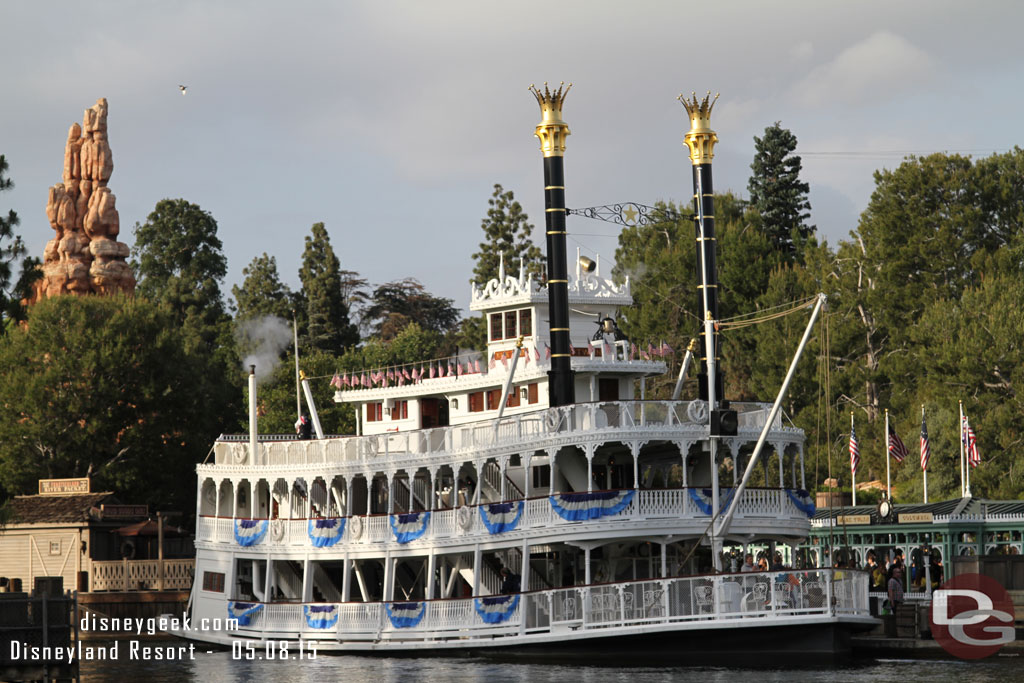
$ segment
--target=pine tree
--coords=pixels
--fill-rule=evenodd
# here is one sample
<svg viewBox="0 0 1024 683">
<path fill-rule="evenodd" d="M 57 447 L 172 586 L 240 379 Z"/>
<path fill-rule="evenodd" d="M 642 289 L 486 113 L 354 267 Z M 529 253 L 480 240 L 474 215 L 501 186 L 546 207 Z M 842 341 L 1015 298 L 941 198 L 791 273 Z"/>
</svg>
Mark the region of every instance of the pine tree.
<svg viewBox="0 0 1024 683">
<path fill-rule="evenodd" d="M 288 287 L 280 282 L 275 257 L 263 253 L 261 257 L 256 257 L 242 272 L 244 279 L 241 287 L 233 286 L 232 291 L 237 307 L 237 319 L 242 320 L 272 315 L 287 319 L 291 319 L 292 295 Z"/>
<path fill-rule="evenodd" d="M 748 183 L 751 205 L 760 217 L 762 229 L 777 249 L 787 255 L 788 261 L 798 260 L 803 249 L 813 237 L 816 227 L 808 224 L 810 205 L 808 199 L 809 185 L 799 179 L 802 163 L 800 156 L 793 154 L 797 146 L 797 138 L 790 130 L 781 127 L 780 122 L 775 122 L 773 126 L 767 127 L 763 138 L 754 137 L 756 152 L 751 166 L 752 174 Z"/>
<path fill-rule="evenodd" d="M 24 318 L 24 311 L 20 301 L 28 295 L 31 283 L 38 274 L 38 260 L 30 257 L 24 258 L 21 265 L 21 276 L 12 288 L 11 282 L 14 272 L 13 266 L 18 259 L 25 257 L 26 250 L 20 236 L 14 234 L 13 229 L 21 223 L 15 210 L 9 210 L 7 216 L 0 215 L 0 336 L 5 332 L 7 320 L 20 320 Z M 4 156 L 0 154 L 0 192 L 14 187 L 12 181 L 4 176 L 9 166 Z"/>
<path fill-rule="evenodd" d="M 544 273 L 544 264 L 541 250 L 531 240 L 533 227 L 511 190 L 507 191 L 499 184 L 495 184 L 492 196 L 488 201 L 489 207 L 487 215 L 481 222 L 486 241 L 480 243 L 478 252 L 472 255 L 476 261 L 473 282 L 481 286 L 497 276 L 499 267 L 499 256 L 503 256 L 506 272 L 517 275 L 521 262 L 527 271 L 537 277 Z"/>
<path fill-rule="evenodd" d="M 302 263 L 299 275 L 302 285 L 302 297 L 306 310 L 305 342 L 313 348 L 332 353 L 340 353 L 344 347 L 355 345 L 359 340 L 358 331 L 349 318 L 349 311 L 342 289 L 340 262 L 331 246 L 328 234 L 323 223 L 319 222 L 312 226 L 312 235 L 306 237 Z"/>
</svg>

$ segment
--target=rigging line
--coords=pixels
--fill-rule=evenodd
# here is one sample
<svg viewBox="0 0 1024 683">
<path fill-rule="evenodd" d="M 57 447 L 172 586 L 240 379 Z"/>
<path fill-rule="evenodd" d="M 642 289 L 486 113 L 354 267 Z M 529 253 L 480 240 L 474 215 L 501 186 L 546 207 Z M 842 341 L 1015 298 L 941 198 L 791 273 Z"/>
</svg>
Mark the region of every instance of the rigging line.
<svg viewBox="0 0 1024 683">
<path fill-rule="evenodd" d="M 808 304 L 803 304 L 781 312 L 741 321 L 721 324 L 719 326 L 722 330 L 733 329 L 740 329 L 762 323 L 782 318 L 807 308 L 815 300 L 811 299 Z"/>
<path fill-rule="evenodd" d="M 768 314 L 770 312 L 783 308 L 790 305 L 794 311 L 817 301 L 817 295 L 807 298 L 786 302 L 757 311 L 750 313 L 745 313 L 722 319 L 718 322 L 725 324 L 730 324 L 734 321 L 744 322 L 740 319 L 748 319 L 759 316 Z M 790 310 L 785 311 L 788 314 Z"/>
</svg>

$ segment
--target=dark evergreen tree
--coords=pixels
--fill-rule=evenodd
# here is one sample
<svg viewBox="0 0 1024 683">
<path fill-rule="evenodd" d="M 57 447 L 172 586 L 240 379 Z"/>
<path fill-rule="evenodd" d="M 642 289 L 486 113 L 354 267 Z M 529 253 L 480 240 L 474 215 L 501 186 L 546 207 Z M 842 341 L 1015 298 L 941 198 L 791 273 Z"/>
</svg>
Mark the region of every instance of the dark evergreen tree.
<svg viewBox="0 0 1024 683">
<path fill-rule="evenodd" d="M 748 183 L 751 206 L 759 215 L 761 228 L 778 250 L 788 255 L 788 261 L 798 260 L 804 247 L 814 236 L 815 226 L 808 224 L 810 205 L 808 200 L 809 184 L 800 180 L 801 158 L 794 153 L 797 146 L 797 138 L 790 130 L 781 127 L 780 122 L 776 122 L 773 126 L 767 127 L 763 138 L 755 137 L 755 156 L 751 165 L 752 173 Z"/>
<path fill-rule="evenodd" d="M 349 312 L 342 286 L 340 263 L 332 247 L 324 224 L 320 222 L 312 225 L 312 235 L 306 237 L 302 263 L 299 275 L 302 285 L 302 298 L 305 308 L 305 341 L 310 347 L 339 355 L 344 348 L 357 344 L 359 340 L 358 330 L 350 321 Z"/>
<path fill-rule="evenodd" d="M 20 220 L 15 210 L 9 210 L 7 216 L 0 215 L 0 336 L 5 332 L 8 322 L 24 319 L 24 310 L 20 301 L 29 295 L 32 281 L 40 274 L 37 268 L 39 261 L 31 257 L 26 257 L 26 250 L 20 236 L 14 233 L 14 228 L 20 224 Z M 0 154 L 0 192 L 12 188 L 14 183 L 4 175 L 9 167 L 4 156 Z M 21 277 L 11 285 L 14 274 L 14 264 L 21 258 Z"/>
<path fill-rule="evenodd" d="M 525 266 L 526 272 L 531 273 L 537 278 L 541 277 L 544 271 L 543 255 L 539 247 L 534 244 L 531 238 L 533 227 L 511 190 L 507 191 L 499 184 L 495 184 L 492 196 L 488 201 L 489 208 L 481 226 L 485 234 L 485 241 L 480 243 L 478 252 L 472 255 L 476 261 L 473 282 L 478 285 L 485 285 L 489 280 L 498 277 L 499 257 L 503 255 L 506 272 L 517 275 L 521 263 Z"/>
<path fill-rule="evenodd" d="M 242 320 L 256 318 L 271 315 L 290 320 L 293 303 L 290 289 L 280 281 L 276 264 L 276 258 L 263 253 L 261 257 L 256 257 L 242 272 L 244 279 L 241 287 L 233 285 L 232 292 L 237 306 L 237 319 Z"/>
</svg>

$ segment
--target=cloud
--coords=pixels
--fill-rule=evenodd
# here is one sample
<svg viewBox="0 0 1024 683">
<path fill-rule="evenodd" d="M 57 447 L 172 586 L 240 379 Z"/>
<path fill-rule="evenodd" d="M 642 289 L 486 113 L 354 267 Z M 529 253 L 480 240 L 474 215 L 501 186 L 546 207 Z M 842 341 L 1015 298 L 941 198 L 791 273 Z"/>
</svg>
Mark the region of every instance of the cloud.
<svg viewBox="0 0 1024 683">
<path fill-rule="evenodd" d="M 929 54 L 902 37 L 886 31 L 879 31 L 843 51 L 831 61 L 815 68 L 793 88 L 797 100 L 806 105 L 818 106 L 832 102 L 844 104 L 857 104 L 869 100 L 876 102 L 886 100 L 901 92 L 916 88 L 930 79 L 934 62 Z"/>
</svg>

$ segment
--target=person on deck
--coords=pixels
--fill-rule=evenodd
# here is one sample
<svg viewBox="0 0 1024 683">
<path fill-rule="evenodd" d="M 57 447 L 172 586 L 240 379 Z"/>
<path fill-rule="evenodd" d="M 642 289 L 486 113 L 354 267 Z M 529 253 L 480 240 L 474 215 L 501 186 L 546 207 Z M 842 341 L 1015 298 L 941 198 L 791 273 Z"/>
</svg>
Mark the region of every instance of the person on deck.
<svg viewBox="0 0 1024 683">
<path fill-rule="evenodd" d="M 500 573 L 502 580 L 500 588 L 500 594 L 512 594 L 520 592 L 520 588 L 521 580 L 519 575 L 511 572 L 507 567 L 502 567 Z"/>
<path fill-rule="evenodd" d="M 740 570 L 741 573 L 755 572 L 757 569 L 754 564 L 753 557 L 752 553 L 745 556 L 745 561 Z"/>
</svg>

